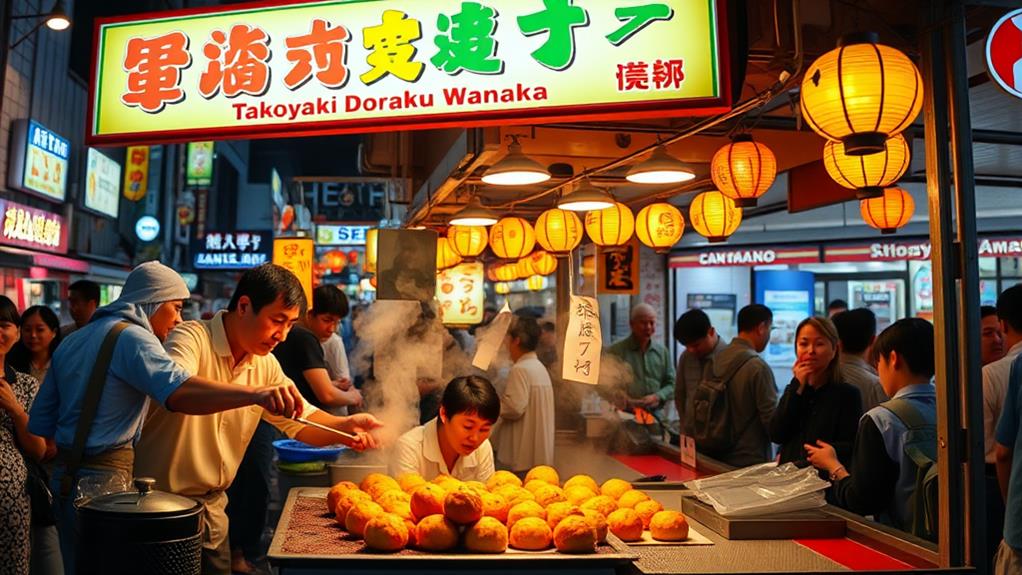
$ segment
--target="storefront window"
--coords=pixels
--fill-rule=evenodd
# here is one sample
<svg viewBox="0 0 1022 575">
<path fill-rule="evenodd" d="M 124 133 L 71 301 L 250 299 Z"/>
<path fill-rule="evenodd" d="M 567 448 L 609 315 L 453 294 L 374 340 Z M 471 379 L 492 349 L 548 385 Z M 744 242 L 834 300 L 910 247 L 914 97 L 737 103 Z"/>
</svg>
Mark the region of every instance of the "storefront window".
<svg viewBox="0 0 1022 575">
<path fill-rule="evenodd" d="M 1000 258 L 1001 264 L 1001 275 L 1004 277 L 1022 277 L 1022 258 Z M 994 259 L 992 258 L 980 258 L 981 272 L 982 275 L 982 265 L 984 259 Z"/>
<path fill-rule="evenodd" d="M 997 278 L 997 258 L 989 257 L 980 257 L 978 260 L 979 270 L 979 274 L 981 278 Z M 1015 263 L 1017 266 L 1017 258 L 1011 258 Z M 1006 259 L 1003 261 L 1007 262 L 1010 260 Z"/>
</svg>

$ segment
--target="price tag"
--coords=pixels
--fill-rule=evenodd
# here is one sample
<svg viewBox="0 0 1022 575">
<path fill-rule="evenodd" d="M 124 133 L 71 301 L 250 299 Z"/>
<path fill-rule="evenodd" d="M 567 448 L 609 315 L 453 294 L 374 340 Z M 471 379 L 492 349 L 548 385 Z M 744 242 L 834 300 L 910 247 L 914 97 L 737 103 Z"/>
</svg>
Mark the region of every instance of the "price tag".
<svg viewBox="0 0 1022 575">
<path fill-rule="evenodd" d="M 696 444 L 693 437 L 685 435 L 681 435 L 680 442 L 681 460 L 681 464 L 695 469 L 697 468 L 696 453 Z"/>
</svg>

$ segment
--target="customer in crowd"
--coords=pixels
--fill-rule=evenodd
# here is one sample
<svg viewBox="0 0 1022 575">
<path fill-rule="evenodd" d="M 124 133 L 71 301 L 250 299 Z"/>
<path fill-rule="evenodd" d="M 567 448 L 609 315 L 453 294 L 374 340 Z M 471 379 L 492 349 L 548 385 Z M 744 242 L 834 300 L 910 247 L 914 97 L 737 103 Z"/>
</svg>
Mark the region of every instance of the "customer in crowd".
<svg viewBox="0 0 1022 575">
<path fill-rule="evenodd" d="M 556 326 L 554 322 L 547 320 L 540 320 L 541 335 L 536 352 L 538 358 L 549 371 L 558 360 Z"/>
<path fill-rule="evenodd" d="M 793 368 L 794 377 L 785 390 L 770 423 L 770 440 L 780 445 L 780 462 L 806 463 L 805 444 L 814 445 L 821 440 L 833 445 L 841 462 L 849 464 L 859 419 L 862 414 L 862 400 L 858 389 L 843 381 L 839 366 L 838 334 L 833 322 L 826 318 L 810 316 L 797 325 L 795 347 L 797 358 Z"/>
<path fill-rule="evenodd" d="M 916 492 L 917 466 L 906 454 L 906 442 L 918 440 L 909 436 L 909 427 L 900 414 L 908 415 L 933 431 L 933 440 L 928 455 L 936 457 L 936 393 L 931 381 L 934 371 L 934 328 L 928 321 L 916 317 L 897 321 L 882 332 L 875 343 L 880 381 L 886 393 L 893 399 L 869 410 L 860 420 L 852 457 L 846 464 L 842 463 L 833 444 L 819 439 L 804 446 L 810 462 L 817 468 L 827 473 L 833 482 L 831 500 L 839 506 L 863 515 L 875 515 L 880 521 L 906 531 L 913 531 L 913 504 L 923 505 L 922 494 Z M 931 537 L 936 533 L 916 531 L 915 535 Z"/>
<path fill-rule="evenodd" d="M 500 417 L 495 431 L 497 459 L 512 471 L 523 473 L 538 465 L 554 465 L 555 408 L 552 384 L 547 370 L 539 360 L 535 352 L 541 336 L 541 329 L 536 320 L 531 318 L 515 317 L 508 331 L 507 340 L 508 351 L 514 364 L 509 372 L 503 392 L 500 396 Z"/>
<path fill-rule="evenodd" d="M 437 417 L 403 434 L 395 446 L 390 465 L 390 474 L 397 476 L 403 473 L 418 473 L 427 479 L 445 473 L 463 481 L 487 481 L 495 470 L 493 449 L 489 440 L 493 427 L 501 414 L 501 401 L 495 389 L 487 379 L 479 376 L 456 377 L 446 385 Z"/>
<path fill-rule="evenodd" d="M 1005 503 L 1003 534 L 995 559 L 995 575 L 1016 575 L 1022 572 L 1022 457 L 1014 457 L 1014 452 L 1022 448 L 1022 359 L 1016 357 L 1010 368 L 1009 381 L 1002 412 L 996 430 L 995 446 L 996 472 L 1001 495 Z M 998 309 L 1000 313 L 1001 308 L 999 299 Z"/>
<path fill-rule="evenodd" d="M 834 314 L 835 315 L 849 310 L 849 306 L 846 300 L 840 299 L 834 299 L 828 304 L 827 309 L 828 318 L 833 318 Z"/>
<path fill-rule="evenodd" d="M 876 315 L 867 308 L 858 308 L 850 311 L 838 313 L 831 318 L 839 334 L 839 365 L 843 380 L 857 388 L 862 396 L 863 414 L 888 399 L 880 383 L 877 371 L 866 359 L 876 334 Z"/>
<path fill-rule="evenodd" d="M 231 552 L 228 538 L 229 522 L 225 511 L 228 500 L 226 492 L 234 479 L 246 450 L 261 420 L 269 422 L 290 437 L 312 445 L 337 444 L 339 435 L 288 419 L 293 412 L 316 423 L 356 434 L 356 440 L 346 442 L 359 451 L 376 445 L 368 431 L 381 425 L 372 415 L 362 414 L 345 418 L 333 416 L 308 404 L 295 389 L 296 403 L 294 409 L 274 410 L 284 416 L 261 409 L 239 409 L 206 415 L 189 415 L 171 407 L 153 406 L 146 419 L 136 453 L 134 469 L 136 475 L 156 478 L 158 488 L 197 499 L 204 507 L 203 552 L 203 573 L 230 574 Z M 234 388 L 257 391 L 265 389 L 294 388 L 271 352 L 287 335 L 306 308 L 306 297 L 298 278 L 285 268 L 271 263 L 247 270 L 242 276 L 226 311 L 220 311 L 211 320 L 185 322 L 177 326 L 167 339 L 165 346 L 169 355 L 183 373 L 230 382 Z"/>
<path fill-rule="evenodd" d="M 0 572 L 21 575 L 29 575 L 32 523 L 31 502 L 26 486 L 28 478 L 26 459 L 37 461 L 42 459 L 46 448 L 44 439 L 30 432 L 28 428 L 28 413 L 39 388 L 38 381 L 30 375 L 15 371 L 6 360 L 7 355 L 19 338 L 19 326 L 21 321 L 14 303 L 5 296 L 0 296 L 0 401 L 0 558 L 4 559 L 0 567 Z"/>
<path fill-rule="evenodd" d="M 981 362 L 983 366 L 988 365 L 1004 357 L 1006 351 L 1005 346 L 1004 333 L 999 319 L 997 315 L 997 308 L 993 306 L 985 305 L 980 307 L 981 323 L 980 321 L 981 334 Z"/>
<path fill-rule="evenodd" d="M 54 353 L 50 369 L 30 411 L 29 432 L 55 441 L 58 449 L 57 460 L 50 483 L 65 566 L 73 569 L 75 542 L 75 510 L 76 484 L 84 477 L 112 477 L 126 486 L 131 482 L 135 444 L 138 440 L 144 414 L 150 397 L 173 412 L 203 414 L 227 410 L 249 412 L 235 408 L 257 405 L 278 414 L 291 415 L 302 398 L 289 381 L 266 387 L 237 386 L 186 373 L 173 362 L 161 343 L 180 321 L 181 302 L 191 295 L 180 276 L 172 269 L 154 261 L 138 265 L 128 276 L 119 299 L 97 310 L 93 320 L 67 337 Z M 102 398 L 84 437 L 79 437 L 77 431 L 90 378 L 107 337 L 114 337 L 114 342 L 108 365 L 99 367 L 102 378 Z M 81 461 L 71 461 L 75 445 L 83 445 L 84 455 Z M 215 433 L 186 446 L 206 445 Z M 172 451 L 168 450 L 151 455 L 162 458 Z M 117 335 L 110 336 L 116 325 L 123 330 Z"/>
<path fill-rule="evenodd" d="M 65 337 L 88 323 L 100 304 L 100 288 L 98 284 L 92 281 L 83 279 L 72 283 L 68 289 L 68 312 L 74 322 L 61 327 L 61 336 Z"/>
<path fill-rule="evenodd" d="M 1022 284 L 1005 289 L 999 296 L 997 303 L 997 314 L 1004 336 L 1004 346 L 1007 350 L 1003 358 L 982 367 L 984 423 L 986 463 L 992 467 L 995 462 L 995 442 L 996 430 L 1007 392 L 1009 375 L 1013 361 L 1022 353 Z"/>
<path fill-rule="evenodd" d="M 764 350 L 769 342 L 773 319 L 773 315 L 770 309 L 760 304 L 752 304 L 741 308 L 737 317 L 738 334 L 728 345 L 716 353 L 704 376 L 713 375 L 725 384 L 730 425 L 729 434 L 733 441 L 733 445 L 717 450 L 708 449 L 697 442 L 697 450 L 734 467 L 743 467 L 771 460 L 772 449 L 768 433 L 768 426 L 777 405 L 777 390 L 772 370 L 759 354 Z"/>
<path fill-rule="evenodd" d="M 624 339 L 610 346 L 606 351 L 627 364 L 631 370 L 632 378 L 626 390 L 617 394 L 614 401 L 618 408 L 628 410 L 639 407 L 660 417 L 663 404 L 674 397 L 674 361 L 667 349 L 652 338 L 656 330 L 656 311 L 647 304 L 638 304 L 631 310 L 630 321 L 631 334 Z"/>
<path fill-rule="evenodd" d="M 37 305 L 30 307 L 23 312 L 21 318 L 21 338 L 11 351 L 9 361 L 16 371 L 29 374 L 39 382 L 43 382 L 50 365 L 53 353 L 61 341 L 59 319 L 54 311 L 46 306 Z"/>
<path fill-rule="evenodd" d="M 678 361 L 674 390 L 676 394 L 674 398 L 680 423 L 679 429 L 682 434 L 692 437 L 693 399 L 696 388 L 702 379 L 707 366 L 711 364 L 714 356 L 726 346 L 713 327 L 707 314 L 700 309 L 689 309 L 679 317 L 674 326 L 674 338 L 685 348 Z"/>
</svg>

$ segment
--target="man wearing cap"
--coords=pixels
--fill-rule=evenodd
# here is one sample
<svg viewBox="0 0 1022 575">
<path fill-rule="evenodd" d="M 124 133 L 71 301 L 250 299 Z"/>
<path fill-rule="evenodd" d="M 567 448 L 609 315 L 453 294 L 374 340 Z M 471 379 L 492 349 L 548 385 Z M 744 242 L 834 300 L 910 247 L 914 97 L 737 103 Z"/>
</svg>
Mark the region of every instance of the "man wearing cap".
<svg viewBox="0 0 1022 575">
<path fill-rule="evenodd" d="M 249 387 L 228 384 L 189 374 L 176 365 L 161 345 L 173 328 L 180 323 L 183 301 L 191 296 L 182 278 L 172 269 L 154 261 L 139 265 L 129 274 L 119 299 L 97 310 L 90 322 L 67 337 L 54 353 L 50 368 L 30 411 L 29 430 L 34 434 L 56 440 L 58 455 L 51 482 L 64 562 L 71 569 L 74 564 L 74 500 L 78 481 L 85 477 L 117 479 L 124 486 L 130 481 L 134 456 L 134 445 L 139 437 L 149 397 L 171 411 L 204 414 L 250 406 L 258 406 L 273 413 L 289 417 L 302 409 L 301 396 L 290 381 L 277 386 Z M 82 437 L 78 436 L 79 421 L 92 372 L 108 334 L 123 322 L 113 346 L 94 417 Z M 83 442 L 84 448 L 80 461 L 72 461 L 75 444 Z M 71 467 L 70 481 L 63 481 Z"/>
</svg>

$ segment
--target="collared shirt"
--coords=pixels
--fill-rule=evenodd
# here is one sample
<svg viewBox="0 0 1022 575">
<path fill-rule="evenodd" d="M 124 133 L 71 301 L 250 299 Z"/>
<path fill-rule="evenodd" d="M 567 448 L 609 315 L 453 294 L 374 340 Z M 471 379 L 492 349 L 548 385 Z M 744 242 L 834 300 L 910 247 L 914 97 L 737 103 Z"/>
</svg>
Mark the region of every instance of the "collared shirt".
<svg viewBox="0 0 1022 575">
<path fill-rule="evenodd" d="M 477 481 L 486 482 L 494 472 L 493 450 L 489 440 L 484 441 L 477 449 L 467 456 L 457 458 L 453 469 L 448 468 L 440 448 L 438 434 L 438 418 L 434 418 L 423 425 L 413 428 L 400 437 L 395 447 L 390 466 L 391 474 L 395 476 L 405 473 L 416 473 L 429 480 L 441 474 L 446 474 L 463 481 Z"/>
<path fill-rule="evenodd" d="M 1009 382 L 1000 419 L 997 426 L 996 435 L 997 443 L 1013 449 L 1012 465 L 1005 509 L 1004 542 L 1016 551 L 1022 551 L 1022 356 L 1017 356 L 1009 368 Z"/>
<path fill-rule="evenodd" d="M 879 377 L 876 369 L 861 357 L 842 353 L 839 358 L 840 372 L 843 380 L 859 389 L 862 399 L 862 412 L 866 413 L 874 407 L 888 400 L 887 396 L 879 382 Z"/>
<path fill-rule="evenodd" d="M 675 374 L 674 363 L 667 349 L 661 344 L 651 341 L 645 352 L 641 350 L 639 343 L 632 334 L 624 339 L 610 346 L 607 351 L 627 363 L 631 369 L 633 378 L 629 385 L 627 392 L 631 398 L 636 399 L 652 394 L 658 395 L 662 403 L 672 398 L 674 394 L 674 386 Z"/>
<path fill-rule="evenodd" d="M 692 426 L 694 421 L 693 406 L 693 398 L 697 387 L 704 375 L 704 371 L 716 354 L 727 346 L 723 339 L 718 336 L 717 342 L 713 349 L 704 357 L 700 357 L 693 353 L 686 351 L 681 354 L 677 366 L 674 391 L 676 406 L 680 422 L 680 429 L 687 435 L 691 436 L 693 432 Z"/>
<path fill-rule="evenodd" d="M 270 414 L 257 405 L 206 415 L 188 415 L 170 412 L 158 407 L 152 408 L 145 422 L 135 455 L 135 476 L 155 477 L 159 489 L 189 496 L 200 496 L 227 489 L 232 482 L 260 419 L 267 420 L 291 438 L 305 427 L 300 423 Z M 235 365 L 223 322 L 226 312 L 221 311 L 210 320 L 185 322 L 174 329 L 166 340 L 167 353 L 188 373 L 227 383 L 254 387 L 273 386 L 289 383 L 274 355 L 248 355 Z M 316 410 L 306 402 L 303 407 L 304 418 Z"/>
<path fill-rule="evenodd" d="M 1012 363 L 1022 352 L 1022 341 L 1012 346 L 1004 357 L 983 367 L 982 372 L 984 423 L 985 461 L 990 464 L 995 463 L 995 437 L 998 423 L 1005 401 L 1009 385 L 1008 379 Z"/>
<path fill-rule="evenodd" d="M 536 352 L 528 352 L 519 357 L 509 372 L 501 397 L 501 414 L 493 433 L 495 440 L 498 461 L 511 467 L 511 471 L 526 471 L 537 465 L 554 465 L 555 424 L 555 405 L 552 383 L 546 368 L 539 360 Z"/>
</svg>

